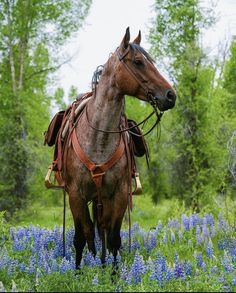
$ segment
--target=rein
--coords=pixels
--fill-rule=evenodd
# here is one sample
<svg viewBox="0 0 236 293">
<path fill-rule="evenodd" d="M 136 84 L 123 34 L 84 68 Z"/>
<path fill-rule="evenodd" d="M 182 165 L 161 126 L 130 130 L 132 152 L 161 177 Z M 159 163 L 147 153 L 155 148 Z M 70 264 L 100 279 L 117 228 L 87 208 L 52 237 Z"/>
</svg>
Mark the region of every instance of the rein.
<svg viewBox="0 0 236 293">
<path fill-rule="evenodd" d="M 132 133 L 134 135 L 140 137 L 145 136 L 151 132 L 154 128 L 160 121 L 163 114 L 162 112 L 159 114 L 156 109 L 151 113 L 143 120 L 137 124 L 133 126 L 121 129 L 122 130 L 116 130 L 118 131 L 112 130 L 104 130 L 96 127 L 92 125 L 88 118 L 87 108 L 87 104 L 86 107 L 85 111 L 86 117 L 86 119 L 90 127 L 95 130 L 98 131 L 105 133 L 111 133 L 113 134 L 118 133 L 122 133 L 128 131 Z M 129 131 L 143 124 L 147 121 L 152 117 L 154 113 L 157 115 L 157 119 L 153 126 L 145 133 L 140 135 L 135 133 L 131 131 Z"/>
</svg>

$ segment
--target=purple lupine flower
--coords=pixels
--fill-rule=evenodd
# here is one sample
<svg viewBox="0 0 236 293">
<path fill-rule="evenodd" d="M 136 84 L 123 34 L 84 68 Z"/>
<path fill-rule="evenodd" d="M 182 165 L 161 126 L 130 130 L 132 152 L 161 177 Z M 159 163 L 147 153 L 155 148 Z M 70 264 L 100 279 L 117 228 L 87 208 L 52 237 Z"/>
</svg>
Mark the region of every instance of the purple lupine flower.
<svg viewBox="0 0 236 293">
<path fill-rule="evenodd" d="M 193 218 L 190 214 L 189 221 L 189 228 L 191 231 L 194 227 L 194 223 Z"/>
<path fill-rule="evenodd" d="M 26 267 L 25 263 L 20 263 L 19 268 L 21 272 L 26 272 Z"/>
<path fill-rule="evenodd" d="M 221 214 L 219 214 L 218 219 L 218 229 L 223 231 L 227 231 L 228 227 L 227 223 L 226 222 L 223 218 Z"/>
<path fill-rule="evenodd" d="M 203 264 L 203 260 L 202 253 L 195 253 L 195 258 L 197 266 L 198 267 L 200 267 L 201 268 Z"/>
<path fill-rule="evenodd" d="M 232 292 L 232 291 L 229 285 L 228 284 L 224 284 L 222 287 L 222 292 Z"/>
<path fill-rule="evenodd" d="M 174 275 L 176 279 L 180 278 L 184 278 L 185 276 L 184 272 L 184 268 L 182 264 L 182 262 L 181 264 L 178 260 L 178 262 L 175 262 L 174 267 Z"/>
<path fill-rule="evenodd" d="M 210 235 L 211 237 L 215 237 L 216 235 L 216 231 L 215 226 L 210 226 Z"/>
<path fill-rule="evenodd" d="M 159 286 L 163 286 L 164 280 L 164 275 L 160 264 L 157 264 L 159 265 L 155 266 L 154 271 L 151 273 L 150 278 L 151 281 L 157 281 L 159 285 Z"/>
<path fill-rule="evenodd" d="M 167 223 L 168 228 L 171 228 L 177 231 L 180 229 L 180 224 L 178 220 L 179 219 L 169 219 L 168 224 Z"/>
<path fill-rule="evenodd" d="M 233 284 L 231 285 L 235 287 L 236 285 L 236 278 L 235 276 L 232 280 L 231 284 Z"/>
<path fill-rule="evenodd" d="M 50 268 L 51 271 L 54 272 L 58 271 L 58 265 L 56 259 L 53 258 L 51 261 Z"/>
<path fill-rule="evenodd" d="M 184 261 L 183 268 L 184 268 L 184 272 L 186 276 L 192 276 L 193 274 L 193 267 L 191 263 L 192 262 L 186 261 Z"/>
<path fill-rule="evenodd" d="M 222 265 L 225 271 L 228 272 L 232 272 L 234 271 L 234 267 L 232 263 L 229 255 L 225 252 L 224 257 L 222 261 Z"/>
<path fill-rule="evenodd" d="M 135 234 L 134 233 L 139 231 L 140 229 L 139 223 L 137 222 L 136 222 L 132 225 L 131 230 L 131 234 Z"/>
<path fill-rule="evenodd" d="M 206 224 L 204 224 L 202 228 L 202 233 L 203 239 L 207 241 L 208 239 L 209 241 L 210 236 L 210 232 Z"/>
<path fill-rule="evenodd" d="M 196 227 L 196 239 L 197 245 L 201 245 L 203 241 L 203 239 L 200 226 L 198 224 Z"/>
<path fill-rule="evenodd" d="M 8 271 L 8 276 L 12 276 L 16 269 L 18 265 L 18 260 L 14 259 L 12 259 L 8 264 L 7 273 Z"/>
<path fill-rule="evenodd" d="M 181 242 L 183 238 L 183 235 L 180 229 L 178 232 L 178 236 L 179 242 Z"/>
<path fill-rule="evenodd" d="M 224 239 L 220 239 L 218 242 L 218 249 L 221 250 L 226 250 L 227 247 L 228 249 L 229 240 L 226 238 L 222 238 Z"/>
<path fill-rule="evenodd" d="M 141 245 L 139 241 L 135 239 L 135 240 L 131 242 L 131 248 L 132 252 L 134 250 L 139 250 L 141 247 Z"/>
<path fill-rule="evenodd" d="M 189 218 L 184 214 L 182 214 L 181 218 L 183 227 L 185 231 L 188 231 L 189 229 Z"/>
<path fill-rule="evenodd" d="M 157 244 L 156 234 L 155 233 L 151 233 L 150 238 L 149 246 L 151 250 L 155 248 Z"/>
<path fill-rule="evenodd" d="M 94 257 L 90 251 L 88 251 L 85 255 L 83 259 L 85 265 L 91 266 L 95 266 L 96 264 Z"/>
<path fill-rule="evenodd" d="M 162 244 L 166 244 L 168 240 L 167 238 L 167 234 L 166 231 L 165 231 L 162 238 L 161 243 Z"/>
<path fill-rule="evenodd" d="M 140 255 L 138 251 L 136 251 L 133 263 L 131 267 L 131 272 L 133 280 L 134 278 L 135 284 L 141 283 L 142 277 L 142 276 L 145 272 L 145 266 L 144 261 L 142 255 Z"/>
<path fill-rule="evenodd" d="M 159 232 L 162 230 L 163 226 L 164 225 L 160 222 L 162 221 L 159 221 L 157 227 L 156 226 L 156 231 Z"/>
<path fill-rule="evenodd" d="M 155 233 L 150 233 L 147 238 L 144 239 L 144 245 L 147 251 L 150 252 L 156 247 L 157 243 L 157 241 Z"/>
<path fill-rule="evenodd" d="M 205 214 L 205 216 L 207 223 L 210 227 L 214 226 L 214 218 L 212 214 L 211 213 L 209 214 Z"/>
<path fill-rule="evenodd" d="M 108 255 L 107 253 L 105 260 L 106 264 L 112 264 L 114 261 L 114 257 L 110 252 Z"/>
<path fill-rule="evenodd" d="M 61 261 L 61 263 L 59 265 L 59 270 L 61 274 L 62 272 L 62 274 L 66 272 L 74 269 L 73 265 L 65 258 L 64 257 Z"/>
<path fill-rule="evenodd" d="M 175 278 L 175 274 L 173 269 L 169 268 L 168 268 L 165 275 L 165 279 L 167 282 Z"/>
<path fill-rule="evenodd" d="M 126 264 L 121 264 L 120 275 L 120 277 L 125 283 L 130 285 L 132 282 L 132 272 L 128 270 L 128 269 Z"/>
<path fill-rule="evenodd" d="M 160 266 L 160 268 L 162 272 L 166 272 L 167 268 L 167 262 L 165 257 L 161 255 L 160 251 L 158 251 L 156 255 L 156 257 L 154 261 L 154 263 L 153 261 L 155 267 Z"/>
<path fill-rule="evenodd" d="M 172 230 L 171 232 L 171 236 L 170 234 L 171 242 L 172 243 L 176 242 L 175 241 L 175 234 Z"/>
<path fill-rule="evenodd" d="M 209 241 L 206 245 L 206 254 L 208 258 L 212 258 L 213 257 L 214 249 L 213 245 L 211 241 Z"/>
<path fill-rule="evenodd" d="M 192 223 L 193 227 L 196 227 L 196 225 L 200 225 L 201 223 L 201 219 L 200 219 L 198 214 L 195 213 L 190 216 L 191 218 Z"/>
<path fill-rule="evenodd" d="M 214 265 L 211 269 L 211 273 L 214 274 L 216 274 L 218 271 L 218 269 L 216 265 Z"/>
</svg>

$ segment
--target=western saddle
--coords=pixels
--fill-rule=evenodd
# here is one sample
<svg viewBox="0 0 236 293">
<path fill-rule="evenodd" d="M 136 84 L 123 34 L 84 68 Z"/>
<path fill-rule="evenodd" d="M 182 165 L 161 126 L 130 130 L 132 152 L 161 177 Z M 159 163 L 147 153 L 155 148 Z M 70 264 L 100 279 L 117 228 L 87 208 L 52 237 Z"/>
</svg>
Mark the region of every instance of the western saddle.
<svg viewBox="0 0 236 293">
<path fill-rule="evenodd" d="M 49 125 L 47 130 L 44 134 L 44 145 L 53 146 L 55 145 L 53 162 L 49 165 L 47 173 L 45 179 L 45 184 L 46 188 L 57 189 L 64 189 L 64 183 L 62 175 L 62 162 L 63 154 L 64 142 L 68 135 L 71 134 L 73 127 L 75 124 L 79 115 L 82 111 L 88 102 L 92 97 L 93 91 L 85 94 L 80 94 L 77 98 L 66 110 L 60 111 L 53 117 Z M 125 118 L 125 128 L 131 129 L 131 131 L 127 130 L 129 138 L 129 145 L 130 153 L 132 157 L 133 164 L 132 169 L 132 177 L 134 180 L 135 185 L 135 189 L 131 194 L 138 195 L 142 193 L 141 181 L 140 183 L 139 175 L 135 162 L 134 156 L 139 157 L 145 156 L 148 164 L 149 156 L 148 147 L 140 129 L 134 120 L 127 119 Z M 54 174 L 54 184 L 51 180 L 52 171 Z"/>
</svg>

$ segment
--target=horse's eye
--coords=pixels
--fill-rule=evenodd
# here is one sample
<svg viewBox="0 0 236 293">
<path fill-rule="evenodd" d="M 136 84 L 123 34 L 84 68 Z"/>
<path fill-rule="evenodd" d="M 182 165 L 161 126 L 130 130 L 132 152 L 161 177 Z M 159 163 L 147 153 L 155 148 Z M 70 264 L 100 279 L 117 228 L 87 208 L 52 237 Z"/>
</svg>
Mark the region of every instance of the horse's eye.
<svg viewBox="0 0 236 293">
<path fill-rule="evenodd" d="M 143 65 L 143 61 L 139 59 L 134 59 L 133 62 L 135 65 L 139 66 Z"/>
</svg>

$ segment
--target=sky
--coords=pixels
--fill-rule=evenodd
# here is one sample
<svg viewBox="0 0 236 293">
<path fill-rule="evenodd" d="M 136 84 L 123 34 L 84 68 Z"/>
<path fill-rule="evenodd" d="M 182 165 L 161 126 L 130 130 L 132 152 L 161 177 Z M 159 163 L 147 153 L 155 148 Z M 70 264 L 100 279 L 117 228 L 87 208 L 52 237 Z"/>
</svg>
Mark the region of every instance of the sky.
<svg viewBox="0 0 236 293">
<path fill-rule="evenodd" d="M 147 38 L 153 15 L 153 11 L 152 6 L 155 0 L 93 0 L 89 15 L 86 19 L 83 27 L 67 44 L 63 50 L 63 54 L 72 58 L 69 62 L 63 65 L 58 72 L 58 77 L 55 87 L 63 87 L 67 96 L 70 86 L 75 86 L 79 92 L 86 92 L 91 90 L 91 81 L 93 73 L 98 65 L 104 64 L 109 59 L 109 54 L 113 52 L 120 43 L 125 33 L 126 28 L 130 27 L 131 40 L 137 36 L 139 30 L 141 30 L 142 36 L 141 46 L 147 50 L 150 48 Z M 217 23 L 209 30 L 204 34 L 202 42 L 204 47 L 213 55 L 217 53 L 219 42 L 223 43 L 228 42 L 232 39 L 232 35 L 236 35 L 236 0 L 218 0 L 218 4 L 214 9 L 219 18 Z M 212 0 L 201 0 L 201 2 L 205 2 L 209 6 Z"/>
</svg>

